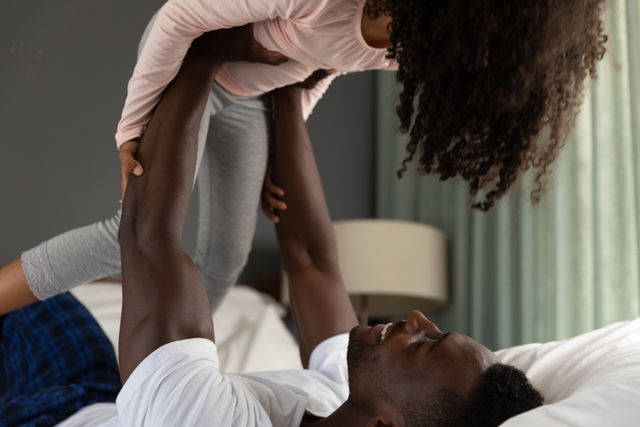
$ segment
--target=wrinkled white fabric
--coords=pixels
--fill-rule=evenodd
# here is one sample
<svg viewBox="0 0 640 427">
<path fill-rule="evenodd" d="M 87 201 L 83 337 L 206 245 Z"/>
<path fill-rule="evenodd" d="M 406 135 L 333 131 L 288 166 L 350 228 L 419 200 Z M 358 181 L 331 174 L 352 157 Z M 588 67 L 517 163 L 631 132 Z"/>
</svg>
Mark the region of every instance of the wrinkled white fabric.
<svg viewBox="0 0 640 427">
<path fill-rule="evenodd" d="M 225 374 L 220 372 L 216 346 L 212 341 L 198 338 L 174 342 L 161 347 L 145 358 L 128 379 L 114 404 L 96 404 L 83 409 L 59 425 L 59 427 L 113 427 L 117 426 L 190 427 L 210 426 L 257 427 L 298 427 L 305 413 L 309 412 L 322 417 L 327 416 L 340 406 L 348 397 L 346 358 L 348 334 L 333 337 L 318 345 L 311 355 L 309 370 L 278 371 L 249 374 Z"/>
<path fill-rule="evenodd" d="M 497 353 L 500 360 L 523 370 L 544 396 L 546 403 L 541 407 L 515 417 L 503 423 L 504 427 L 536 427 L 540 426 L 557 427 L 600 427 L 604 426 L 633 427 L 640 425 L 640 318 L 633 321 L 617 323 L 564 341 L 527 345 L 504 350 Z"/>
</svg>

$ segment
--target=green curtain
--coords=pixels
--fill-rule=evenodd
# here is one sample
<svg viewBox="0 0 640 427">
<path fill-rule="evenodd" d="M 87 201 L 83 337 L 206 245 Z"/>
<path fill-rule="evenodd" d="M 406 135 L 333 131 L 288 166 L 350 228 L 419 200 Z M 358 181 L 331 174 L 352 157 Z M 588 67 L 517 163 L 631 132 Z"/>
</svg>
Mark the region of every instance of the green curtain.
<svg viewBox="0 0 640 427">
<path fill-rule="evenodd" d="M 446 309 L 431 315 L 445 329 L 462 331 L 495 349 L 522 343 L 566 338 L 609 323 L 640 316 L 640 28 L 640 2 L 636 0 L 609 1 L 607 13 L 608 51 L 599 68 L 598 79 L 589 85 L 575 130 L 555 165 L 549 188 L 538 205 L 532 206 L 529 197 L 530 185 L 524 180 L 489 213 L 472 212 L 466 187 L 460 182 L 441 182 L 436 178 L 412 172 L 399 181 L 394 174 L 404 157 L 406 138 L 398 132 L 393 106 L 397 104 L 398 87 L 392 73 L 378 73 L 377 131 L 377 217 L 398 218 L 428 223 L 445 231 L 449 239 L 450 302 Z"/>
</svg>

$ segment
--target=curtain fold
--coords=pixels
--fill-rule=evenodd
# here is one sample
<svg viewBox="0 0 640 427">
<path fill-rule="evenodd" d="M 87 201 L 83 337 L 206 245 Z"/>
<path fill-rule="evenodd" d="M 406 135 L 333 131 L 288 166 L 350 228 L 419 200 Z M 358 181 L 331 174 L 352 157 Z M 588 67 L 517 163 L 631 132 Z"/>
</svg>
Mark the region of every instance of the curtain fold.
<svg viewBox="0 0 640 427">
<path fill-rule="evenodd" d="M 432 315 L 445 329 L 462 331 L 495 349 L 521 343 L 565 338 L 616 321 L 640 316 L 640 30 L 640 6 L 636 0 L 609 1 L 607 12 L 608 52 L 599 67 L 598 80 L 589 84 L 576 126 L 554 167 L 547 191 L 538 205 L 532 206 L 529 197 L 531 177 L 526 177 L 488 213 L 471 211 L 467 189 L 462 182 L 442 182 L 431 176 L 424 177 L 413 170 L 400 180 L 394 175 L 405 155 L 406 136 L 399 134 L 393 107 L 397 104 L 398 86 L 392 73 L 377 73 L 377 216 L 425 222 L 445 231 L 449 239 L 450 303 L 446 309 Z"/>
</svg>

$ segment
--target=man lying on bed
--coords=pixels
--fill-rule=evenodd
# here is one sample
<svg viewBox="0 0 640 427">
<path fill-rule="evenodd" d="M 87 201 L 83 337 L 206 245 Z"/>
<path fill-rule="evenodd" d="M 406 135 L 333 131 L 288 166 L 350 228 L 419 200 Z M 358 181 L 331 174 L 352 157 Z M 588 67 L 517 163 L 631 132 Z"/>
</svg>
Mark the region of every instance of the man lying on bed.
<svg viewBox="0 0 640 427">
<path fill-rule="evenodd" d="M 220 374 L 210 310 L 199 273 L 182 246 L 181 234 L 191 193 L 195 165 L 198 125 L 213 78 L 222 61 L 244 59 L 256 48 L 243 46 L 242 40 L 249 40 L 246 28 L 218 32 L 194 43 L 178 75 L 165 93 L 144 136 L 137 155 L 146 167 L 144 176 L 131 178 L 123 203 L 123 216 L 119 235 L 122 251 L 123 307 L 120 337 L 120 378 L 125 383 L 114 404 L 88 406 L 61 425 L 70 426 L 274 426 L 278 427 L 308 425 L 349 426 L 497 425 L 509 417 L 540 405 L 542 399 L 520 370 L 499 364 L 491 351 L 459 333 L 443 333 L 420 312 L 410 312 L 406 321 L 373 327 L 359 326 L 340 276 L 333 231 L 305 124 L 302 117 L 299 88 L 285 88 L 274 93 L 275 138 L 273 180 L 286 190 L 287 211 L 279 212 L 278 235 L 282 257 L 290 278 L 293 314 L 300 334 L 301 357 L 306 370 L 238 375 Z M 98 378 L 82 379 L 93 370 L 113 370 L 112 359 L 103 346 L 98 352 L 108 365 L 100 369 L 99 362 L 87 363 L 100 337 L 95 334 L 84 344 L 76 337 L 63 341 L 73 328 L 87 328 L 94 322 L 76 306 L 69 293 L 15 312 L 4 319 L 14 326 L 29 319 L 25 313 L 35 313 L 41 318 L 25 327 L 52 325 L 57 347 L 66 347 L 67 356 L 46 354 L 47 360 L 54 359 L 59 371 L 81 366 L 90 372 L 74 371 L 74 376 L 53 381 L 63 390 L 76 390 L 75 403 L 80 406 L 113 396 L 113 375 L 106 374 Z M 29 346 L 6 348 L 16 360 L 40 357 Z M 21 413 L 34 414 L 34 407 L 16 405 Z M 36 386 L 26 385 L 16 393 L 33 393 Z M 218 45 L 218 57 L 211 57 L 211 41 Z M 29 372 L 21 381 L 32 381 L 39 373 Z M 53 384 L 40 380 L 40 392 Z M 48 352 L 46 345 L 38 345 L 37 352 Z M 76 310 L 79 317 L 76 321 L 67 317 Z M 42 397 L 42 405 L 52 404 Z"/>
</svg>

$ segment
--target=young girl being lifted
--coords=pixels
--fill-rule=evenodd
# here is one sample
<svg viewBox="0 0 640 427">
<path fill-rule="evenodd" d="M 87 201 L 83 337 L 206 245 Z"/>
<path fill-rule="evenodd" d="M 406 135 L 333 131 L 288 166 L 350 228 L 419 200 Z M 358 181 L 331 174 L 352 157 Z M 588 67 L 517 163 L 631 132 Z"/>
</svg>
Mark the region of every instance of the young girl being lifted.
<svg viewBox="0 0 640 427">
<path fill-rule="evenodd" d="M 604 0 L 335 0 L 169 0 L 155 16 L 129 85 L 127 98 L 116 136 L 122 171 L 123 192 L 129 174 L 142 175 L 145 167 L 134 159 L 138 142 L 165 87 L 174 78 L 193 40 L 205 32 L 253 23 L 254 46 L 268 63 L 226 63 L 219 71 L 201 127 L 199 158 L 199 232 L 194 259 L 203 276 L 212 310 L 216 308 L 245 265 L 251 245 L 262 193 L 264 213 L 277 222 L 268 206 L 286 207 L 270 199 L 270 193 L 283 194 L 265 178 L 268 160 L 268 126 L 271 106 L 265 94 L 276 88 L 302 81 L 318 69 L 333 70 L 332 75 L 302 93 L 302 104 L 306 118 L 336 75 L 366 70 L 395 70 L 402 89 L 397 110 L 401 130 L 410 134 L 406 157 L 399 172 L 400 176 L 415 157 L 422 171 L 445 178 L 461 177 L 467 181 L 477 209 L 487 210 L 506 193 L 523 172 L 533 168 L 538 186 L 532 189 L 532 198 L 538 198 L 544 178 L 564 142 L 578 112 L 585 78 L 596 75 L 596 63 L 603 57 L 605 38 L 602 20 Z M 0 270 L 0 314 L 65 291 L 76 285 L 120 272 L 120 251 L 117 238 L 120 211 L 113 218 L 62 234 L 30 250 Z"/>
</svg>

